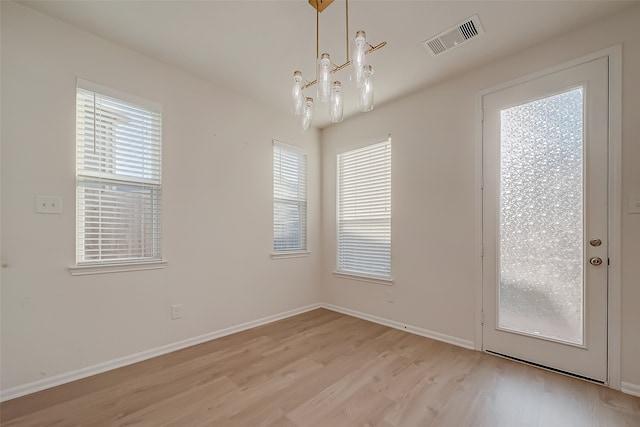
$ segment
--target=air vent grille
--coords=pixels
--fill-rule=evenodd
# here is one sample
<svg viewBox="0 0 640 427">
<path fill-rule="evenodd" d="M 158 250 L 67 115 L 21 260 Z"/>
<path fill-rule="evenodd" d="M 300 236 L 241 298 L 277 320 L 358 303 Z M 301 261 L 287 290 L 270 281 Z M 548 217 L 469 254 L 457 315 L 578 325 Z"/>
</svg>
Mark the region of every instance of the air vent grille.
<svg viewBox="0 0 640 427">
<path fill-rule="evenodd" d="M 437 38 L 430 41 L 428 41 L 428 45 L 434 53 L 438 54 L 444 52 L 446 49 L 439 38 Z"/>
<path fill-rule="evenodd" d="M 449 29 L 442 32 L 436 36 L 424 41 L 423 44 L 428 51 L 434 55 L 438 55 L 444 52 L 460 45 L 477 36 L 484 34 L 484 30 L 477 15 L 474 15 L 461 23 Z"/>
<path fill-rule="evenodd" d="M 470 38 L 478 35 L 478 32 L 473 22 L 474 21 L 468 21 L 463 24 L 459 26 L 459 29 L 465 39 L 470 39 Z"/>
</svg>

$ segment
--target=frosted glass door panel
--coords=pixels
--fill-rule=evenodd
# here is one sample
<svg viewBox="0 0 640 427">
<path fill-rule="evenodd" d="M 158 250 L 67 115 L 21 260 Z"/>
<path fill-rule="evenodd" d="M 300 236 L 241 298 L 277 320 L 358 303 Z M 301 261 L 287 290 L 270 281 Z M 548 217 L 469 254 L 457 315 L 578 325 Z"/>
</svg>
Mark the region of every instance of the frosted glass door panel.
<svg viewBox="0 0 640 427">
<path fill-rule="evenodd" d="M 498 304 L 498 327 L 509 330 L 576 344 L 583 345 L 583 302 L 584 298 L 583 261 L 583 165 L 583 87 L 502 110 L 500 116 L 499 281 Z"/>
<path fill-rule="evenodd" d="M 607 382 L 608 208 L 608 86 L 608 57 L 564 65 L 548 71 L 509 82 L 482 95 L 482 241 L 482 302 L 481 325 L 483 350 L 603 382 Z"/>
</svg>

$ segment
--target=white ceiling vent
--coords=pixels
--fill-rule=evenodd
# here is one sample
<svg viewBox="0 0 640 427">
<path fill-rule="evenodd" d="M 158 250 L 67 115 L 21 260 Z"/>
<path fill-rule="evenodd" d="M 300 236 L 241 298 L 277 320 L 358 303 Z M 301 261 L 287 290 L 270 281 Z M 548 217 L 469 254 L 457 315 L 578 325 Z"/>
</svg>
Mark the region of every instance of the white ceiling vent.
<svg viewBox="0 0 640 427">
<path fill-rule="evenodd" d="M 438 55 L 464 43 L 471 39 L 484 34 L 484 30 L 477 15 L 474 15 L 461 23 L 449 29 L 444 31 L 436 36 L 427 40 L 423 41 L 423 44 L 428 51 L 434 55 Z"/>
</svg>

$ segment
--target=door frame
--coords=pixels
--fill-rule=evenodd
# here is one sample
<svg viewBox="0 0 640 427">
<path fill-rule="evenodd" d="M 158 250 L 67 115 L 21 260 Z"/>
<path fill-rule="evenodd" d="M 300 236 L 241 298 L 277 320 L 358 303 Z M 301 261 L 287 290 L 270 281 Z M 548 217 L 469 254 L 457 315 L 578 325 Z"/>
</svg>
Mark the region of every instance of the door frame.
<svg viewBox="0 0 640 427">
<path fill-rule="evenodd" d="M 483 146 L 483 96 L 519 84 L 568 68 L 600 58 L 608 58 L 609 107 L 608 114 L 609 124 L 608 137 L 609 141 L 608 152 L 608 229 L 609 247 L 607 325 L 607 380 L 605 384 L 614 389 L 621 390 L 620 368 L 621 364 L 621 248 L 621 167 L 622 67 L 622 45 L 619 44 L 512 80 L 479 91 L 476 96 L 476 148 L 475 157 L 476 161 L 475 222 L 475 237 L 478 254 L 475 265 L 475 349 L 483 352 L 483 336 L 482 332 L 483 316 Z"/>
</svg>

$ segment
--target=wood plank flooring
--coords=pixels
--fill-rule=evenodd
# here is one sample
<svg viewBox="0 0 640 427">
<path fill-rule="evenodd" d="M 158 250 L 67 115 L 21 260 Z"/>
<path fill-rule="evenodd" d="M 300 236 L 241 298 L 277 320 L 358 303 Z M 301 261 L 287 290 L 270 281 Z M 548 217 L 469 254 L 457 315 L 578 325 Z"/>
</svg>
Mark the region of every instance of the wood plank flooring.
<svg viewBox="0 0 640 427">
<path fill-rule="evenodd" d="M 556 374 L 479 352 L 467 350 L 323 309 L 319 309 L 287 319 L 88 378 L 3 403 L 0 407 L 1 426 L 37 426 L 227 426 L 231 427 L 372 426 L 385 427 L 460 426 L 557 426 L 568 427 L 608 426 L 640 426 L 640 399 L 594 384 Z"/>
</svg>

